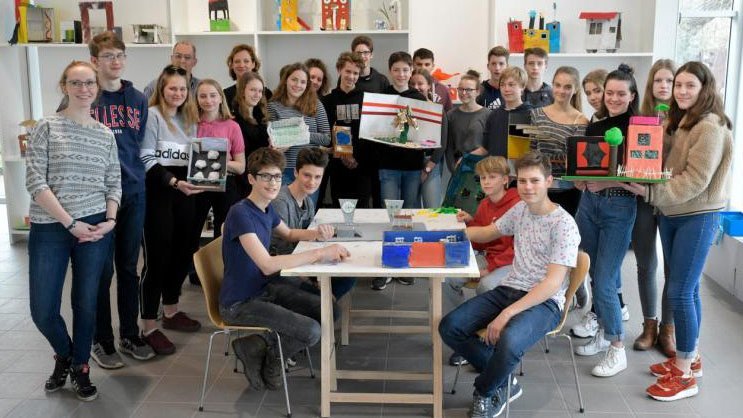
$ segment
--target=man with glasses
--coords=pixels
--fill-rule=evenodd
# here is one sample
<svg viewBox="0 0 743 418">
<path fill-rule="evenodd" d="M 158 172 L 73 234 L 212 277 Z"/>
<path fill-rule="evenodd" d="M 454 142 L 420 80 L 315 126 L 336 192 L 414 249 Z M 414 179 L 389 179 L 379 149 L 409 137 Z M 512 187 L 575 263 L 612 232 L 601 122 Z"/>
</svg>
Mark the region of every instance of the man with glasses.
<svg viewBox="0 0 743 418">
<path fill-rule="evenodd" d="M 193 76 L 192 69 L 197 65 L 196 48 L 190 41 L 180 41 L 175 44 L 171 57 L 171 64 L 185 69 L 188 75 L 189 80 L 189 90 L 194 98 L 196 94 L 196 88 L 201 80 Z M 144 94 L 149 100 L 156 88 L 157 78 L 156 78 L 147 85 L 144 90 Z"/>
<path fill-rule="evenodd" d="M 279 332 L 285 358 L 290 358 L 305 347 L 315 345 L 321 337 L 320 318 L 320 296 L 299 288 L 295 282 L 275 274 L 281 270 L 318 262 L 340 262 L 351 255 L 346 248 L 336 244 L 294 254 L 272 256 L 268 251 L 273 234 L 288 242 L 307 240 L 325 240 L 333 237 L 334 229 L 328 225 L 321 225 L 316 229 L 289 229 L 271 204 L 279 194 L 286 157 L 279 151 L 264 147 L 253 152 L 247 162 L 248 180 L 252 187 L 248 197 L 232 206 L 225 220 L 222 247 L 225 270 L 219 298 L 220 312 L 226 323 L 234 325 L 264 326 Z M 234 340 L 232 344 L 237 357 L 243 362 L 245 375 L 251 387 L 258 391 L 264 388 L 275 390 L 281 387 L 281 366 L 275 334 L 253 335 Z"/>
<path fill-rule="evenodd" d="M 155 356 L 152 348 L 141 340 L 137 322 L 139 306 L 137 268 L 145 214 L 145 168 L 139 157 L 148 113 L 148 105 L 145 96 L 129 81 L 121 79 L 126 63 L 126 45 L 110 31 L 95 36 L 89 45 L 91 63 L 97 67 L 101 93 L 91 109 L 92 116 L 111 129 L 116 139 L 122 175 L 122 196 L 116 219 L 114 243 L 104 265 L 99 287 L 96 320 L 96 327 L 91 356 L 101 368 L 112 369 L 123 367 L 123 362 L 114 345 L 109 291 L 115 267 L 117 275 L 117 302 L 120 326 L 119 331 L 119 351 L 139 360 L 148 360 Z"/>
<path fill-rule="evenodd" d="M 362 69 L 356 85 L 357 89 L 365 92 L 376 93 L 383 93 L 390 85 L 388 78 L 384 75 L 380 73 L 371 66 L 371 62 L 373 57 L 373 41 L 369 37 L 361 35 L 354 38 L 351 45 L 351 51 L 360 55 L 364 63 L 364 67 Z"/>
</svg>

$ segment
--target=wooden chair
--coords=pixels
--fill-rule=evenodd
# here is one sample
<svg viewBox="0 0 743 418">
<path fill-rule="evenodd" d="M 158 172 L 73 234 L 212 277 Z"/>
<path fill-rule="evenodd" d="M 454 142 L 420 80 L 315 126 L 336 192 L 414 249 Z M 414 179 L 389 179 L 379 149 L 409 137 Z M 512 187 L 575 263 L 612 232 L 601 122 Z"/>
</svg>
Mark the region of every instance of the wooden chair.
<svg viewBox="0 0 743 418">
<path fill-rule="evenodd" d="M 587 275 L 590 265 L 590 258 L 587 253 L 580 251 L 578 253 L 576 267 L 571 270 L 569 276 L 569 283 L 565 297 L 565 304 L 563 308 L 561 319 L 557 326 L 552 330 L 545 334 L 546 352 L 549 352 L 546 337 L 563 337 L 568 340 L 580 407 L 579 411 L 583 414 L 585 410 L 577 370 L 572 341 L 572 339 L 569 334 L 562 331 L 568 316 L 571 304 L 576 291 L 583 283 Z M 509 375 L 507 390 L 507 399 L 510 398 L 512 375 Z M 453 384 L 451 393 L 455 393 L 455 389 L 459 374 L 459 368 L 462 366 L 458 366 L 457 373 Z M 485 339 L 487 333 L 487 329 L 481 329 L 477 333 L 481 339 Z M 510 405 L 507 401 L 506 406 L 506 418 L 509 414 L 510 410 Z M 520 365 L 521 369 L 520 375 L 523 375 L 523 360 Z"/>
<path fill-rule="evenodd" d="M 277 341 L 282 369 L 282 376 L 287 413 L 287 417 L 291 418 L 291 410 L 287 383 L 284 357 L 279 333 L 266 327 L 229 325 L 224 322 L 219 311 L 219 295 L 224 273 L 224 266 L 222 256 L 222 238 L 219 237 L 197 251 L 193 257 L 195 269 L 201 282 L 205 297 L 208 314 L 211 321 L 218 330 L 212 333 L 210 337 L 199 405 L 199 411 L 203 411 L 204 400 L 214 336 L 221 334 L 226 335 L 225 354 L 228 355 L 230 337 L 233 331 L 239 334 L 243 331 L 254 332 L 267 332 L 275 334 Z M 313 378 L 314 373 L 310 362 L 310 372 Z M 309 361 L 309 352 L 306 353 Z"/>
</svg>

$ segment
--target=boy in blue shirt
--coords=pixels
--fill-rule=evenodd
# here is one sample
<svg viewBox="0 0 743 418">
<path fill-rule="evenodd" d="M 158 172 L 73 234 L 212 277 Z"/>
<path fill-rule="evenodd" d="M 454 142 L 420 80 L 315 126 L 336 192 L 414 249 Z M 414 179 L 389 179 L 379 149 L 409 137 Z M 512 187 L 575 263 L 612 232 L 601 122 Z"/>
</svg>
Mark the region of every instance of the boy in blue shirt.
<svg viewBox="0 0 743 418">
<path fill-rule="evenodd" d="M 320 340 L 320 297 L 299 288 L 296 283 L 273 275 L 281 270 L 318 262 L 340 262 L 351 255 L 346 248 L 336 244 L 295 254 L 271 256 L 268 250 L 273 233 L 285 241 L 324 240 L 334 236 L 333 226 L 321 225 L 316 229 L 289 229 L 270 204 L 278 195 L 285 162 L 283 154 L 275 149 L 261 148 L 251 154 L 248 161 L 248 179 L 253 189 L 247 198 L 233 205 L 225 219 L 222 248 L 225 272 L 220 295 L 220 312 L 226 323 L 235 325 L 260 326 L 271 328 L 280 334 L 284 356 L 288 359 L 305 347 L 315 345 Z M 253 335 L 232 341 L 233 349 L 243 363 L 246 377 L 253 388 L 259 391 L 265 387 L 274 390 L 281 387 L 281 365 L 276 342 L 271 335 Z"/>
</svg>

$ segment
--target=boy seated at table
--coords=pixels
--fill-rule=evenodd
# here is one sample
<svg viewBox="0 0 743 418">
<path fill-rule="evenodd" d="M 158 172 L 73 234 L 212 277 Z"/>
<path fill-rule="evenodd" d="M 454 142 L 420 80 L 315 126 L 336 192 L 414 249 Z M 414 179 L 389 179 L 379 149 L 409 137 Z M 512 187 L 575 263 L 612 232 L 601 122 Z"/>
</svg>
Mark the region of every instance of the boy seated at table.
<svg viewBox="0 0 743 418">
<path fill-rule="evenodd" d="M 277 197 L 271 202 L 271 206 L 288 228 L 293 229 L 307 229 L 315 215 L 315 205 L 313 200 L 310 196 L 317 191 L 320 186 L 326 168 L 329 162 L 328 154 L 317 147 L 308 147 L 300 150 L 297 157 L 294 175 L 295 179 L 290 185 L 282 185 Z M 296 246 L 296 241 L 288 241 L 278 234 L 273 234 L 269 250 L 271 255 L 280 255 L 291 254 Z M 354 278 L 339 278 L 332 279 L 332 289 L 333 297 L 337 300 L 351 290 L 356 282 Z M 297 278 L 297 283 L 304 290 L 319 294 L 319 290 L 314 279 Z M 323 229 L 330 226 L 322 225 Z"/>
<path fill-rule="evenodd" d="M 281 270 L 318 262 L 341 262 L 350 255 L 346 248 L 336 244 L 295 254 L 271 256 L 268 250 L 272 234 L 279 235 L 284 241 L 295 242 L 301 240 L 324 240 L 333 236 L 333 227 L 322 225 L 315 230 L 288 228 L 270 204 L 278 195 L 285 162 L 284 154 L 274 149 L 260 148 L 251 154 L 248 161 L 248 177 L 252 190 L 248 197 L 233 205 L 227 215 L 224 225 L 222 248 L 225 271 L 219 298 L 221 314 L 226 324 L 269 327 L 280 334 L 284 356 L 289 358 L 307 346 L 315 345 L 321 337 L 320 318 L 320 296 L 301 290 L 294 283 L 273 275 Z M 274 333 L 263 335 L 255 334 L 232 341 L 232 346 L 238 358 L 242 361 L 246 377 L 254 390 L 281 388 L 281 363 Z"/>
<path fill-rule="evenodd" d="M 520 201 L 516 188 L 508 188 L 510 168 L 506 159 L 500 156 L 488 156 L 477 163 L 474 169 L 480 180 L 480 187 L 487 196 L 479 204 L 474 217 L 461 209 L 457 214 L 457 220 L 467 224 L 468 229 L 491 225 L 504 215 L 507 211 Z M 478 282 L 475 292 L 479 295 L 496 287 L 511 271 L 511 266 L 514 257 L 513 236 L 502 236 L 491 241 L 482 243 L 472 242 L 480 269 L 480 277 L 474 281 Z M 448 313 L 464 301 L 463 287 L 472 279 L 464 278 L 447 278 L 444 287 L 444 312 Z M 453 366 L 468 364 L 467 360 L 456 352 L 450 357 L 449 364 Z"/>
<path fill-rule="evenodd" d="M 575 267 L 580 237 L 576 223 L 564 209 L 549 200 L 547 192 L 553 180 L 550 160 L 535 150 L 516 161 L 517 189 L 522 201 L 518 203 L 493 224 L 467 228 L 467 237 L 474 243 L 490 242 L 504 235 L 513 235 L 515 254 L 511 272 L 497 287 L 465 302 L 441 320 L 439 331 L 444 342 L 467 359 L 479 373 L 475 381 L 471 417 L 496 417 L 502 412 L 507 402 L 513 401 L 523 393 L 517 381 L 512 386 L 510 399 L 506 399 L 508 379 L 524 353 L 558 324 L 564 303 L 568 269 Z M 478 337 L 477 331 L 487 327 L 487 335 L 484 341 Z"/>
</svg>

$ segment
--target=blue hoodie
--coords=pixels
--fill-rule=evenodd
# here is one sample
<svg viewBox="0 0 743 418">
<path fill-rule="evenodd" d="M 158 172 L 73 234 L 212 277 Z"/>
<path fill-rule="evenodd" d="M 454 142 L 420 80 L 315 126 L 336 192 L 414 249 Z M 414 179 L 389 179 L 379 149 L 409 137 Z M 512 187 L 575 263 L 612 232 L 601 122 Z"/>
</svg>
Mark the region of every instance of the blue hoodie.
<svg viewBox="0 0 743 418">
<path fill-rule="evenodd" d="M 136 89 L 130 81 L 121 80 L 122 86 L 118 91 L 103 91 L 95 104 L 91 108 L 91 115 L 98 121 L 111 129 L 116 139 L 122 175 L 122 191 L 124 195 L 131 194 L 144 191 L 145 181 L 145 169 L 140 157 L 140 148 L 143 140 L 148 113 L 148 103 L 143 93 Z"/>
</svg>

